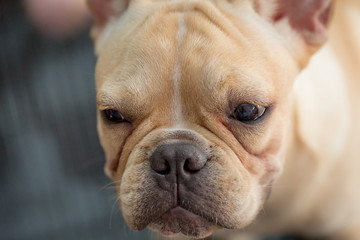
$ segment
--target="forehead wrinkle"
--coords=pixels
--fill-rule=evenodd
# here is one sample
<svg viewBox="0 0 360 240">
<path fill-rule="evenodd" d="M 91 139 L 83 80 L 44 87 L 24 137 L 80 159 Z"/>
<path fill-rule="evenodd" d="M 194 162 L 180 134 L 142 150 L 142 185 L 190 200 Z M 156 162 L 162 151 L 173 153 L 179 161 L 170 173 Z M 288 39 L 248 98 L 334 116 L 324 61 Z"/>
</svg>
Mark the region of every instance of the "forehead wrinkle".
<svg viewBox="0 0 360 240">
<path fill-rule="evenodd" d="M 148 15 L 146 22 L 144 22 L 140 29 L 129 34 L 128 31 L 118 32 L 114 38 L 108 43 L 112 46 L 105 46 L 104 51 L 107 50 L 106 55 L 100 54 L 97 80 L 97 84 L 100 85 L 109 79 L 116 82 L 121 81 L 126 81 L 135 92 L 138 91 L 142 92 L 148 90 L 155 90 L 164 86 L 164 82 L 168 79 L 171 74 L 175 49 L 174 47 L 175 43 L 177 19 L 176 15 L 167 8 L 162 8 Z M 104 75 L 111 76 L 106 78 L 103 77 Z"/>
<path fill-rule="evenodd" d="M 240 100 L 241 99 L 245 101 L 251 101 L 255 102 L 259 104 L 269 104 L 274 100 L 270 94 L 272 91 L 272 86 L 269 81 L 265 81 L 262 77 L 247 73 L 247 72 L 239 68 L 235 69 L 228 68 L 227 71 L 220 72 L 216 75 L 216 79 L 212 74 L 212 81 L 206 81 L 207 77 L 203 80 L 209 84 L 202 84 L 208 88 L 207 91 L 212 92 L 216 92 L 218 96 L 226 97 L 224 98 L 228 99 L 235 98 Z"/>
<path fill-rule="evenodd" d="M 268 66 L 265 58 L 260 60 L 260 66 L 254 66 L 254 60 L 259 61 L 258 57 L 261 52 L 253 47 L 248 46 L 248 41 L 236 42 L 224 32 L 213 26 L 205 32 L 202 27 L 201 16 L 199 14 L 200 20 L 191 22 L 195 24 L 189 25 L 189 34 L 192 38 L 188 37 L 184 47 L 183 62 L 183 71 L 187 72 L 186 86 L 190 89 L 196 90 L 199 87 L 188 87 L 200 80 L 202 81 L 202 89 L 209 93 L 214 92 L 222 96 L 227 96 L 228 90 L 233 89 L 237 92 L 245 91 L 244 96 L 257 96 L 265 102 L 270 100 L 272 96 L 268 95 L 273 89 L 272 83 L 274 81 L 272 72 L 275 70 Z M 196 82 L 194 78 L 195 74 L 197 77 Z"/>
</svg>

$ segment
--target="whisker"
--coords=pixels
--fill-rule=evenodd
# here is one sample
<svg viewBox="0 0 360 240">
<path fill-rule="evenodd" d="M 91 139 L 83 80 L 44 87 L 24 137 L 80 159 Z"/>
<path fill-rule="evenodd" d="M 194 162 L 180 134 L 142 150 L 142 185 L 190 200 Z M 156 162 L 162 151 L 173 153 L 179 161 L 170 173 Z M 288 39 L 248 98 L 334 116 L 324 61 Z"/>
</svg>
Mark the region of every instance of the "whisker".
<svg viewBox="0 0 360 240">
<path fill-rule="evenodd" d="M 99 189 L 99 191 L 102 191 L 109 188 L 115 188 L 118 186 L 114 186 L 112 185 L 116 185 L 116 184 L 121 182 L 121 180 L 115 180 L 117 181 L 113 181 L 109 183 L 108 183 Z"/>
<path fill-rule="evenodd" d="M 112 223 L 112 218 L 114 210 L 115 205 L 117 204 L 120 199 L 120 197 L 121 196 L 117 197 L 112 206 L 112 207 L 109 220 L 109 228 L 111 231 Z"/>
</svg>

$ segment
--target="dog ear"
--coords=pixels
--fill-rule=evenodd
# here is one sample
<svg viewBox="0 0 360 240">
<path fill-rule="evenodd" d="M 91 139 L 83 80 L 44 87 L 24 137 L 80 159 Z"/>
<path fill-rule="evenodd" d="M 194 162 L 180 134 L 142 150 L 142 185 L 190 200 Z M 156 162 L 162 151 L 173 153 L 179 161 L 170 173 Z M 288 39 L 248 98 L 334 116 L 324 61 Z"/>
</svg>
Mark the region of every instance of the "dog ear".
<svg viewBox="0 0 360 240">
<path fill-rule="evenodd" d="M 332 11 L 333 1 L 331 0 L 253 0 L 253 5 L 255 10 L 259 15 L 273 23 L 280 33 L 287 38 L 292 38 L 289 36 L 294 36 L 294 33 L 299 37 L 302 43 L 302 49 L 298 49 L 298 52 L 303 51 L 307 52 L 307 55 L 311 56 L 327 39 L 327 29 Z M 294 48 L 299 48 L 299 46 L 291 46 Z"/>
<path fill-rule="evenodd" d="M 102 25 L 106 24 L 109 19 L 114 16 L 118 16 L 127 9 L 129 4 L 129 0 L 87 0 L 88 5 L 93 15 L 95 20 L 95 24 L 98 25 L 102 26 Z"/>
<path fill-rule="evenodd" d="M 92 30 L 92 36 L 95 40 L 99 32 L 107 23 L 112 17 L 116 17 L 119 16 L 128 8 L 130 0 L 87 0 L 88 5 L 91 11 L 94 18 L 94 26 Z"/>
</svg>

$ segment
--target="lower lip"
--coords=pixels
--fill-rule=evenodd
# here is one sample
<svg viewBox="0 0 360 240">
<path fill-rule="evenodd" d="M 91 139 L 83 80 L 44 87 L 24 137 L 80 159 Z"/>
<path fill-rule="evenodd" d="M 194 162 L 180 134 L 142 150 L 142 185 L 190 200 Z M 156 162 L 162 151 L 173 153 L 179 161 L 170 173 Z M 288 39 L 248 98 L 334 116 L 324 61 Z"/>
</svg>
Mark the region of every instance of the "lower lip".
<svg viewBox="0 0 360 240">
<path fill-rule="evenodd" d="M 178 206 L 172 209 L 168 212 L 169 215 L 176 218 L 185 218 L 189 221 L 195 220 L 195 221 L 200 217 Z M 162 229 L 161 234 L 167 237 L 174 237 L 174 236 L 179 234 L 179 232 L 175 232 L 167 230 L 163 230 Z"/>
<path fill-rule="evenodd" d="M 189 210 L 182 209 L 184 208 L 177 206 L 179 207 L 176 207 L 170 210 L 171 215 L 183 218 L 184 217 L 190 220 L 192 219 L 196 219 L 200 217 L 199 216 L 193 213 L 188 211 Z"/>
</svg>

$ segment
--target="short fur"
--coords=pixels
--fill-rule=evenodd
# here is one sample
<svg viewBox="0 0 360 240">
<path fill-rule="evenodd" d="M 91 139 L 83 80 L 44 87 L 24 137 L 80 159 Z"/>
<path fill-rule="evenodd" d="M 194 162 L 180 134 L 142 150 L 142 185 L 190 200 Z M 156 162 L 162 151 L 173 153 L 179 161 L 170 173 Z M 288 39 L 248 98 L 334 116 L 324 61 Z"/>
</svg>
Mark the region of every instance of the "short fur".
<svg viewBox="0 0 360 240">
<path fill-rule="evenodd" d="M 294 233 L 309 237 L 324 237 L 328 239 L 358 240 L 360 235 L 360 194 L 358 190 L 360 162 L 359 157 L 360 127 L 360 94 L 360 71 L 358 65 L 360 61 L 360 27 L 353 24 L 360 22 L 360 3 L 355 0 L 343 0 L 336 2 L 332 25 L 328 33 L 329 41 L 312 59 L 304 71 L 311 56 L 325 41 L 324 29 L 303 33 L 291 26 L 291 19 L 274 17 L 279 8 L 277 1 L 249 0 L 217 0 L 177 1 L 133 0 L 107 18 L 106 25 L 97 24 L 93 33 L 98 59 L 96 74 L 97 101 L 99 110 L 98 121 L 99 136 L 106 155 L 105 173 L 114 180 L 122 213 L 131 229 L 140 230 L 146 227 L 165 233 L 177 227 L 169 225 L 176 224 L 182 234 L 197 238 L 204 237 L 221 228 L 240 229 L 249 225 L 247 232 L 273 234 Z M 196 144 L 210 157 L 205 167 L 190 184 L 184 184 L 183 208 L 201 217 L 201 220 L 189 224 L 178 219 L 166 219 L 164 214 L 172 207 L 173 196 L 159 187 L 152 174 L 148 159 L 157 147 L 165 142 L 182 140 Z M 236 106 L 244 101 L 269 106 L 267 115 L 256 124 L 250 125 L 241 123 L 229 117 Z M 111 124 L 100 114 L 103 109 L 117 109 L 131 123 Z M 265 201 L 271 184 L 273 189 L 270 199 Z"/>
</svg>

